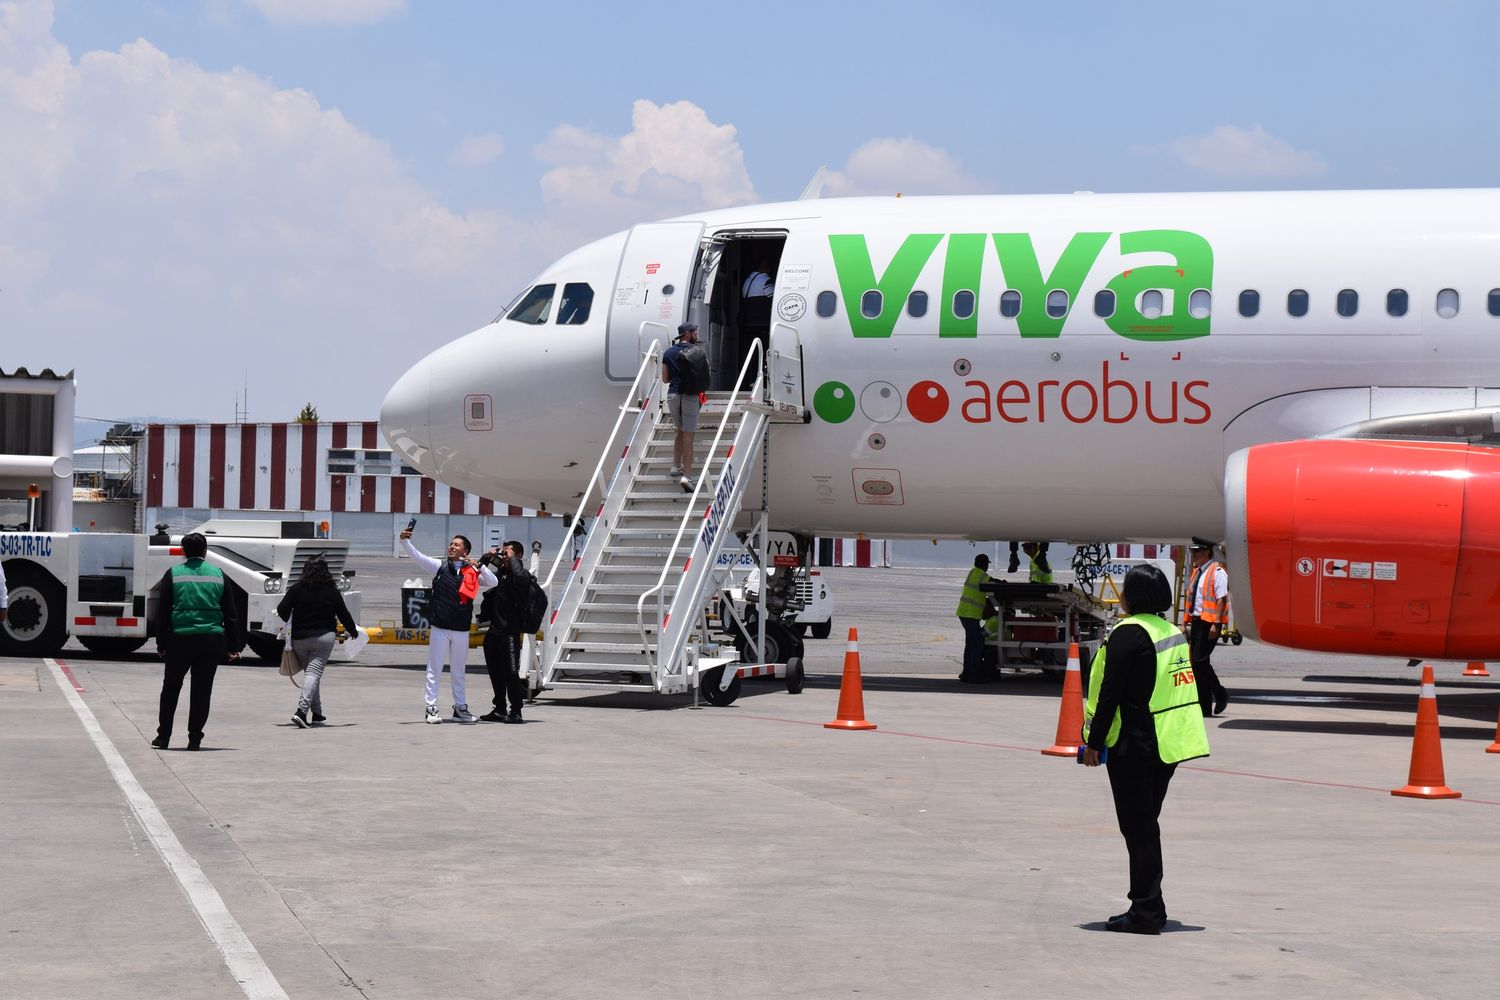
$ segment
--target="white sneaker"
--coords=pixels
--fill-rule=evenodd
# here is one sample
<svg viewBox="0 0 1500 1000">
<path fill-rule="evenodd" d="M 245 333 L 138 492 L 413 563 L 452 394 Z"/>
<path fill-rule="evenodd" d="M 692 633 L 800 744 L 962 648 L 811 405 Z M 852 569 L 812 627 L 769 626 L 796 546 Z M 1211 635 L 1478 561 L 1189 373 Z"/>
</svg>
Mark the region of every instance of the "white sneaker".
<svg viewBox="0 0 1500 1000">
<path fill-rule="evenodd" d="M 693 493 L 694 485 L 691 479 L 686 475 L 682 475 L 679 480 L 679 484 L 684 492 Z"/>
<path fill-rule="evenodd" d="M 473 723 L 478 721 L 476 716 L 470 713 L 466 704 L 454 706 L 452 717 L 454 721 L 464 723 Z"/>
<path fill-rule="evenodd" d="M 681 467 L 673 466 L 669 471 L 669 475 L 674 478 L 683 476 L 683 470 Z"/>
<path fill-rule="evenodd" d="M 425 722 L 429 724 L 441 724 L 442 720 L 438 708 L 435 706 L 430 705 L 426 707 L 425 716 Z"/>
</svg>

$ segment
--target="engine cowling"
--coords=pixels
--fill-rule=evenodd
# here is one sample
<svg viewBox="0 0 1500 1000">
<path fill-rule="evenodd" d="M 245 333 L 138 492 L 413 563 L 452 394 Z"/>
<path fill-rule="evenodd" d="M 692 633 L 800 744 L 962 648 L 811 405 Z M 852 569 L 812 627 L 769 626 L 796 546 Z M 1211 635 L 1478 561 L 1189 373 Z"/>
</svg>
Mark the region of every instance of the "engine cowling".
<svg viewBox="0 0 1500 1000">
<path fill-rule="evenodd" d="M 1232 454 L 1226 471 L 1226 544 L 1232 571 L 1231 598 L 1235 623 L 1245 634 L 1284 646 L 1320 651 L 1453 660 L 1500 660 L 1500 449 L 1462 443 L 1320 439 L 1258 445 Z"/>
</svg>

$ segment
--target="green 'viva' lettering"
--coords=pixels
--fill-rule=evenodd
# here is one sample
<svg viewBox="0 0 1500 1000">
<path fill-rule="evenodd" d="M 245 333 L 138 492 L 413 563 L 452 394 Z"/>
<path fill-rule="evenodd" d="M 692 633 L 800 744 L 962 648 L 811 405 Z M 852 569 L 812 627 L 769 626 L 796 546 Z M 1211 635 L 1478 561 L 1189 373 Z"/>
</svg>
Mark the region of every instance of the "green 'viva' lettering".
<svg viewBox="0 0 1500 1000">
<path fill-rule="evenodd" d="M 1049 276 L 1043 277 L 1030 235 L 1025 233 L 995 233 L 993 239 L 1007 285 L 1022 294 L 1022 308 L 1016 318 L 1020 336 L 1030 338 L 1059 337 L 1068 314 L 1054 318 L 1048 315 L 1044 304 L 1048 290 L 1060 289 L 1067 292 L 1070 309 L 1086 276 L 1098 257 L 1110 234 L 1106 232 L 1086 232 L 1074 234 Z"/>
<path fill-rule="evenodd" d="M 943 234 L 912 234 L 905 239 L 881 278 L 877 281 L 864 235 L 829 235 L 830 246 L 851 330 L 856 338 L 889 338 L 902 311 L 902 305 L 915 286 L 916 280 L 942 238 Z M 873 319 L 862 316 L 861 301 L 865 292 L 879 290 L 883 300 L 879 315 Z"/>
<path fill-rule="evenodd" d="M 1189 311 L 1191 292 L 1196 289 L 1212 289 L 1213 253 L 1211 245 L 1199 234 L 1178 230 L 1147 230 L 1122 233 L 1120 237 L 1121 254 L 1156 252 L 1170 254 L 1176 261 L 1176 265 L 1148 265 L 1129 269 L 1112 279 L 1107 286 L 1117 297 L 1117 310 L 1106 322 L 1110 329 L 1121 336 L 1140 341 L 1170 341 L 1196 338 L 1209 335 L 1209 317 L 1194 318 Z M 1138 308 L 1138 297 L 1149 288 L 1171 292 L 1172 311 L 1153 319 L 1142 316 Z"/>
</svg>

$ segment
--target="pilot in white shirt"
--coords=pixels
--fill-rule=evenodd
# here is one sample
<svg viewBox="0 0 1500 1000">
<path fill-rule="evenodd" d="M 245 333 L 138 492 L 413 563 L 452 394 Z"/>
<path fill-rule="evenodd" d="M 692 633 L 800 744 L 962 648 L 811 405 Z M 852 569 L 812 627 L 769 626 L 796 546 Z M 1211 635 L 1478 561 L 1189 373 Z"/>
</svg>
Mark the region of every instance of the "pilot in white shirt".
<svg viewBox="0 0 1500 1000">
<path fill-rule="evenodd" d="M 751 272 L 742 285 L 743 297 L 748 298 L 765 297 L 772 297 L 774 287 L 772 279 L 765 270 L 758 269 Z"/>
</svg>

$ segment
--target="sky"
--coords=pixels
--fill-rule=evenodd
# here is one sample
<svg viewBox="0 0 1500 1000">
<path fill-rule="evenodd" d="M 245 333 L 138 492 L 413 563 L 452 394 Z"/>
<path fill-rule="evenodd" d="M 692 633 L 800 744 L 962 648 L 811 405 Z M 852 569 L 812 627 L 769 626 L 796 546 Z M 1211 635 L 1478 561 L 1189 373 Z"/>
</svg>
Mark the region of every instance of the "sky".
<svg viewBox="0 0 1500 1000">
<path fill-rule="evenodd" d="M 0 366 L 77 370 L 80 414 L 99 419 L 233 420 L 238 406 L 254 421 L 292 419 L 310 401 L 325 420 L 374 419 L 386 390 L 419 357 L 490 320 L 545 264 L 577 246 L 631 225 L 709 208 L 795 198 L 821 166 L 829 170 L 825 195 L 1381 188 L 1496 186 L 1500 160 L 1500 4 L 1475 0 L 1217 3 L 808 2 L 499 4 L 413 0 L 0 0 Z"/>
</svg>

